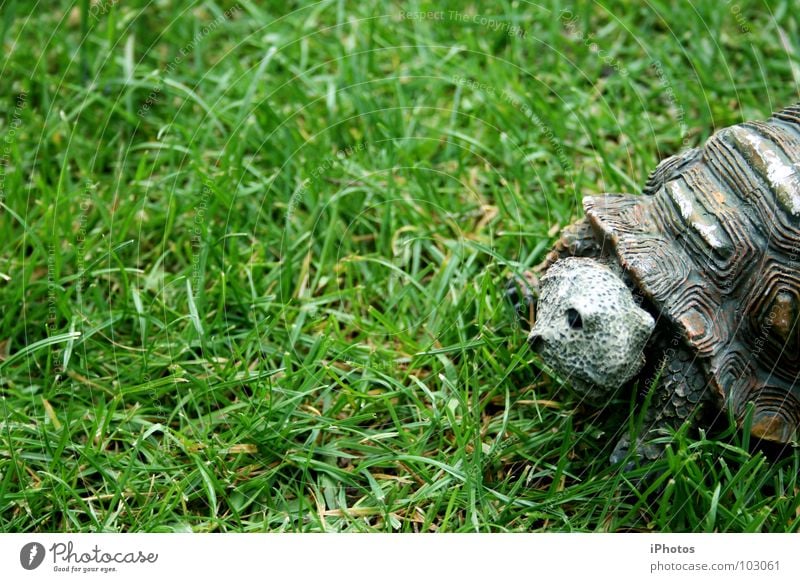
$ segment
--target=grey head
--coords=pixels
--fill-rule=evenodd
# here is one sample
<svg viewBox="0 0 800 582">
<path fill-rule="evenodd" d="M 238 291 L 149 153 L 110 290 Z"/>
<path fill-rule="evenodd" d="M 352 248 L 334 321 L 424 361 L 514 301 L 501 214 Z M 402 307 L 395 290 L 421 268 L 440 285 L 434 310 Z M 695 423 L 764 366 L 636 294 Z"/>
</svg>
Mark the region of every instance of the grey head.
<svg viewBox="0 0 800 582">
<path fill-rule="evenodd" d="M 638 306 L 619 274 L 606 265 L 594 259 L 570 257 L 554 263 L 542 278 L 535 324 L 528 338 L 531 347 L 540 354 L 543 360 L 573 386 L 577 392 L 591 402 L 600 403 L 639 372 L 644 362 L 643 350 L 655 324 L 651 315 Z"/>
</svg>

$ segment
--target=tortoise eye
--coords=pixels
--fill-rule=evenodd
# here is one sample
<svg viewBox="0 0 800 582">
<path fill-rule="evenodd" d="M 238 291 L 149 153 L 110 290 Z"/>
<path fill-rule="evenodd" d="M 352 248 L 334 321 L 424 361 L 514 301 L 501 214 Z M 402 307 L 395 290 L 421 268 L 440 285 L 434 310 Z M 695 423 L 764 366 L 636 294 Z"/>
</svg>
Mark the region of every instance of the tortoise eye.
<svg viewBox="0 0 800 582">
<path fill-rule="evenodd" d="M 573 308 L 569 308 L 566 312 L 567 321 L 570 328 L 578 330 L 583 328 L 583 324 L 582 317 L 578 311 Z"/>
</svg>

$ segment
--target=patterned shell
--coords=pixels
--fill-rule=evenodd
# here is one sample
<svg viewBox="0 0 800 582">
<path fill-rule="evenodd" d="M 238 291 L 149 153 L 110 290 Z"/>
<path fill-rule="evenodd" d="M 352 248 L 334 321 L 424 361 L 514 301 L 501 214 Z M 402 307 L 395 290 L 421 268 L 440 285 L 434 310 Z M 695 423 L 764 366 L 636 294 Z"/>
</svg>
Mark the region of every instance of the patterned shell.
<svg viewBox="0 0 800 582">
<path fill-rule="evenodd" d="M 595 231 L 611 242 L 623 267 L 630 273 L 634 281 L 695 352 L 711 387 L 741 423 L 753 402 L 751 433 L 758 437 L 780 442 L 792 441 L 800 424 L 800 224 L 800 103 L 773 115 L 767 122 L 743 123 L 717 132 L 701 147 L 663 161 L 651 175 L 642 196 L 625 195 L 584 198 L 584 208 Z"/>
</svg>

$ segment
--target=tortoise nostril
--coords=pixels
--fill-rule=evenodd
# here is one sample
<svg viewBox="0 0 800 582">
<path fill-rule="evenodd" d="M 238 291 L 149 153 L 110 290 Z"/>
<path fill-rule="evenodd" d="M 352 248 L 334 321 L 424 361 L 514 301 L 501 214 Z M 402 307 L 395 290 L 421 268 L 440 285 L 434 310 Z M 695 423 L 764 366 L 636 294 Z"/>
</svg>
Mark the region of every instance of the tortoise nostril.
<svg viewBox="0 0 800 582">
<path fill-rule="evenodd" d="M 531 333 L 528 339 L 528 342 L 531 349 L 536 352 L 539 352 L 544 345 L 544 340 L 540 334 L 536 333 Z"/>
</svg>

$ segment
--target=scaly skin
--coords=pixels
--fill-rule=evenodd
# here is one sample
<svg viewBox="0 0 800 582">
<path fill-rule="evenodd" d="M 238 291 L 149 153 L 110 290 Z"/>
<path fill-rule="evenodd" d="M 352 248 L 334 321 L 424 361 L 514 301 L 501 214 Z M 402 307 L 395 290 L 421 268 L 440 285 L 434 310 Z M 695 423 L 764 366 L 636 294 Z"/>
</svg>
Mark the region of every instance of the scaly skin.
<svg viewBox="0 0 800 582">
<path fill-rule="evenodd" d="M 635 443 L 635 457 L 639 459 L 656 460 L 663 454 L 665 447 L 664 442 L 653 442 L 659 437 L 664 437 L 687 421 L 698 419 L 706 404 L 711 401 L 712 393 L 708 388 L 705 376 L 699 366 L 694 352 L 684 346 L 673 330 L 658 330 L 646 356 L 656 365 L 649 366 L 650 374 L 639 381 L 641 389 L 646 391 L 656 382 L 649 404 L 644 414 L 643 422 Z M 610 458 L 613 465 L 627 458 L 631 445 L 631 435 L 625 434 L 620 438 Z"/>
</svg>

